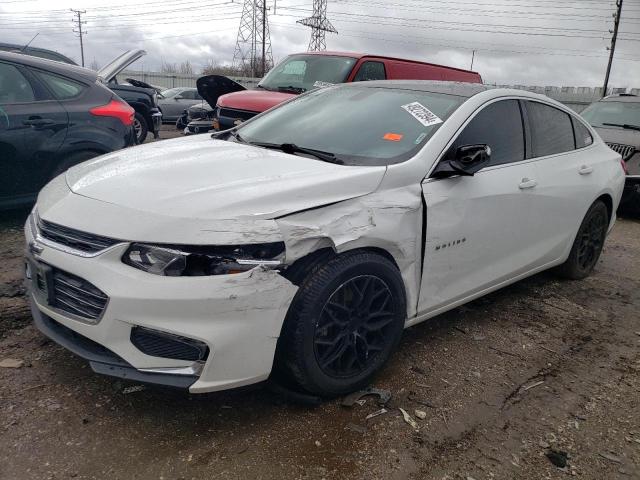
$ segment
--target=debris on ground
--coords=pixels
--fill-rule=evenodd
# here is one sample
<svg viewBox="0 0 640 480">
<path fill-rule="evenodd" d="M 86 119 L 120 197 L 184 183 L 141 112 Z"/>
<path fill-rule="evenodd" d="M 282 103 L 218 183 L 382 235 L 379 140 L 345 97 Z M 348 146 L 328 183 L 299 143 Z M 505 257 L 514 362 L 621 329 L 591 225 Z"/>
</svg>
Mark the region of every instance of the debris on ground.
<svg viewBox="0 0 640 480">
<path fill-rule="evenodd" d="M 9 358 L 7 358 L 0 361 L 0 367 L 5 368 L 19 368 L 23 366 L 25 361 L 21 360 Z"/>
<path fill-rule="evenodd" d="M 143 385 L 135 385 L 133 386 L 127 387 L 122 390 L 122 393 L 125 394 L 135 393 L 136 392 L 143 391 L 147 388 Z"/>
<path fill-rule="evenodd" d="M 352 407 L 356 403 L 362 405 L 361 401 L 362 397 L 370 396 L 370 395 L 378 397 L 378 404 L 382 406 L 386 405 L 391 398 L 391 394 L 390 391 L 373 388 L 366 388 L 366 389 L 355 392 L 348 395 L 342 400 L 341 405 L 347 407 Z"/>
<path fill-rule="evenodd" d="M 419 427 L 417 423 L 411 416 L 407 411 L 402 408 L 399 408 L 399 409 L 403 416 L 405 422 L 411 426 L 415 431 L 419 431 Z"/>
<path fill-rule="evenodd" d="M 388 412 L 388 410 L 384 408 L 381 409 L 376 411 L 370 414 L 365 417 L 365 420 L 368 420 L 384 414 Z"/>
<path fill-rule="evenodd" d="M 541 385 L 544 384 L 544 381 L 539 381 L 537 382 L 536 382 L 527 386 L 522 387 L 522 390 L 520 391 L 524 392 L 531 389 Z"/>
<path fill-rule="evenodd" d="M 549 449 L 546 453 L 546 456 L 552 464 L 559 468 L 566 468 L 568 461 L 568 452 L 553 449 Z"/>
<path fill-rule="evenodd" d="M 408 395 L 407 399 L 415 403 L 431 408 L 438 408 L 437 406 L 430 402 L 426 400 L 420 399 L 415 396 L 413 392 L 412 392 Z"/>
<path fill-rule="evenodd" d="M 345 430 L 348 430 L 363 434 L 366 433 L 367 429 L 366 427 L 352 423 L 348 423 L 345 427 Z"/>
<path fill-rule="evenodd" d="M 414 410 L 414 415 L 418 418 L 422 420 L 423 420 L 427 417 L 427 413 L 425 411 L 419 410 L 415 409 L 417 410 Z"/>
<path fill-rule="evenodd" d="M 612 462 L 617 463 L 622 463 L 622 459 L 619 457 L 609 453 L 605 452 L 599 452 L 599 455 L 604 458 Z"/>
</svg>

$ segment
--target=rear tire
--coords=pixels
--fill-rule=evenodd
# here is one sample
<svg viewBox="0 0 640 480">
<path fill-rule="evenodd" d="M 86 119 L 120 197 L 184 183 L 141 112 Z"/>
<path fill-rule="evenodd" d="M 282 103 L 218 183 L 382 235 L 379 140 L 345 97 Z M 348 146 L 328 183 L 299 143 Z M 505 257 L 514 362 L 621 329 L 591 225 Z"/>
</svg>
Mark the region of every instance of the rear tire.
<svg viewBox="0 0 640 480">
<path fill-rule="evenodd" d="M 51 175 L 50 179 L 52 179 L 63 173 L 70 168 L 78 164 L 95 157 L 101 155 L 101 153 L 93 151 L 79 151 L 71 154 L 62 160 L 56 167 Z"/>
<path fill-rule="evenodd" d="M 148 133 L 148 126 L 146 121 L 143 115 L 137 112 L 136 111 L 134 119 L 134 125 L 133 123 L 135 133 L 137 138 L 138 144 L 144 143 Z"/>
<path fill-rule="evenodd" d="M 607 233 L 609 222 L 609 216 L 607 208 L 603 202 L 598 199 L 590 208 L 582 222 L 578 231 L 568 258 L 564 263 L 558 267 L 558 273 L 565 278 L 574 279 L 583 279 L 589 275 L 597 263 L 603 248 Z"/>
<path fill-rule="evenodd" d="M 364 387 L 387 360 L 401 338 L 406 316 L 406 307 L 404 285 L 399 271 L 391 261 L 380 254 L 364 251 L 353 251 L 334 257 L 310 272 L 302 283 L 289 309 L 278 346 L 276 365 L 277 371 L 299 387 L 311 393 L 329 397 L 344 394 Z"/>
</svg>

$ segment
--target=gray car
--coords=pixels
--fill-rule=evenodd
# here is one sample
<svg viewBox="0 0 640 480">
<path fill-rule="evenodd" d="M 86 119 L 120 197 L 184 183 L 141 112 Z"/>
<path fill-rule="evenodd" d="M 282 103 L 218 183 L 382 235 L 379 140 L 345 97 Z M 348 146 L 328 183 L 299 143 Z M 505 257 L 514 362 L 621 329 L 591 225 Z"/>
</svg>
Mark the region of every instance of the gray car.
<svg viewBox="0 0 640 480">
<path fill-rule="evenodd" d="M 202 97 L 198 93 L 196 88 L 182 87 L 177 87 L 162 91 L 159 97 L 158 103 L 163 115 L 163 122 L 175 122 L 187 108 L 196 103 L 202 101 Z"/>
<path fill-rule="evenodd" d="M 624 193 L 620 205 L 620 211 L 628 213 L 640 214 L 640 97 L 632 94 L 618 94 L 605 97 L 601 100 L 590 105 L 581 114 L 596 130 L 602 138 L 611 148 L 622 156 L 627 174 Z"/>
</svg>

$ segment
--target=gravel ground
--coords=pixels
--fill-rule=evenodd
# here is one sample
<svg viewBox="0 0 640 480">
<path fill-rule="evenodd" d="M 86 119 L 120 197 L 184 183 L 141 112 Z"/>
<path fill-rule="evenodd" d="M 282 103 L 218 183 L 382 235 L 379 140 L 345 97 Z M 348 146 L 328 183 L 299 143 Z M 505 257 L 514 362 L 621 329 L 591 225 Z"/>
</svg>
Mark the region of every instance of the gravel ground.
<svg viewBox="0 0 640 480">
<path fill-rule="evenodd" d="M 0 221 L 0 361 L 14 359 L 24 363 L 18 368 L 0 367 L 0 479 L 247 479 L 554 479 L 572 475 L 585 479 L 640 479 L 640 221 L 619 220 L 593 276 L 581 281 L 561 281 L 551 273 L 540 274 L 406 331 L 401 346 L 373 385 L 393 393 L 385 414 L 366 420 L 366 416 L 380 409 L 370 397 L 364 405 L 344 408 L 337 399 L 315 407 L 292 404 L 263 389 L 193 396 L 177 391 L 146 387 L 129 391 L 132 384 L 92 373 L 86 363 L 45 338 L 31 324 L 21 285 L 24 212 L 16 212 Z M 417 423 L 417 430 L 404 421 L 399 408 L 406 410 Z M 567 453 L 566 467 L 553 465 L 548 454 L 561 464 Z M 415 410 L 423 410 L 425 419 L 416 418 Z"/>
</svg>

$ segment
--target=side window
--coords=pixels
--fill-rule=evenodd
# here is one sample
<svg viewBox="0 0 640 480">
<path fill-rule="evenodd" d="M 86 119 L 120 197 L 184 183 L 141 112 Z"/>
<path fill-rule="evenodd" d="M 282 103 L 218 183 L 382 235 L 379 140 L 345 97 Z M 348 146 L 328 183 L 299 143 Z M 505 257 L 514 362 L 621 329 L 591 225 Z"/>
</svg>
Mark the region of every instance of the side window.
<svg viewBox="0 0 640 480">
<path fill-rule="evenodd" d="M 196 92 L 192 90 L 186 90 L 182 92 L 181 95 L 183 99 L 194 100 L 196 99 Z"/>
<path fill-rule="evenodd" d="M 195 99 L 197 100 L 201 100 L 203 99 L 201 95 L 196 91 L 195 93 L 194 91 Z"/>
<path fill-rule="evenodd" d="M 74 98 L 81 94 L 86 87 L 84 84 L 75 81 L 64 77 L 40 71 L 35 72 L 38 76 L 52 92 L 57 99 L 62 100 Z"/>
<path fill-rule="evenodd" d="M 353 80 L 354 82 L 361 81 L 383 80 L 386 79 L 386 76 L 384 63 L 380 62 L 372 61 L 367 61 L 362 64 Z"/>
<path fill-rule="evenodd" d="M 447 158 L 453 157 L 457 148 L 465 145 L 486 144 L 491 148 L 491 165 L 497 165 L 521 161 L 525 159 L 525 152 L 524 133 L 520 108 L 517 100 L 503 100 L 491 104 L 481 110 L 464 129 L 455 141 L 448 153 Z"/>
<path fill-rule="evenodd" d="M 28 81 L 16 67 L 12 65 L 4 63 L 0 63 L 0 104 L 22 103 L 35 101 L 35 97 L 33 89 L 31 85 Z"/>
<path fill-rule="evenodd" d="M 572 118 L 574 129 L 576 148 L 583 148 L 593 144 L 593 138 L 591 134 L 581 121 L 575 118 Z"/>
<path fill-rule="evenodd" d="M 573 150 L 575 149 L 574 136 L 572 124 L 569 114 L 551 106 L 539 102 L 527 101 L 527 111 L 531 133 L 532 151 L 532 157 L 539 157 L 561 153 Z"/>
</svg>

